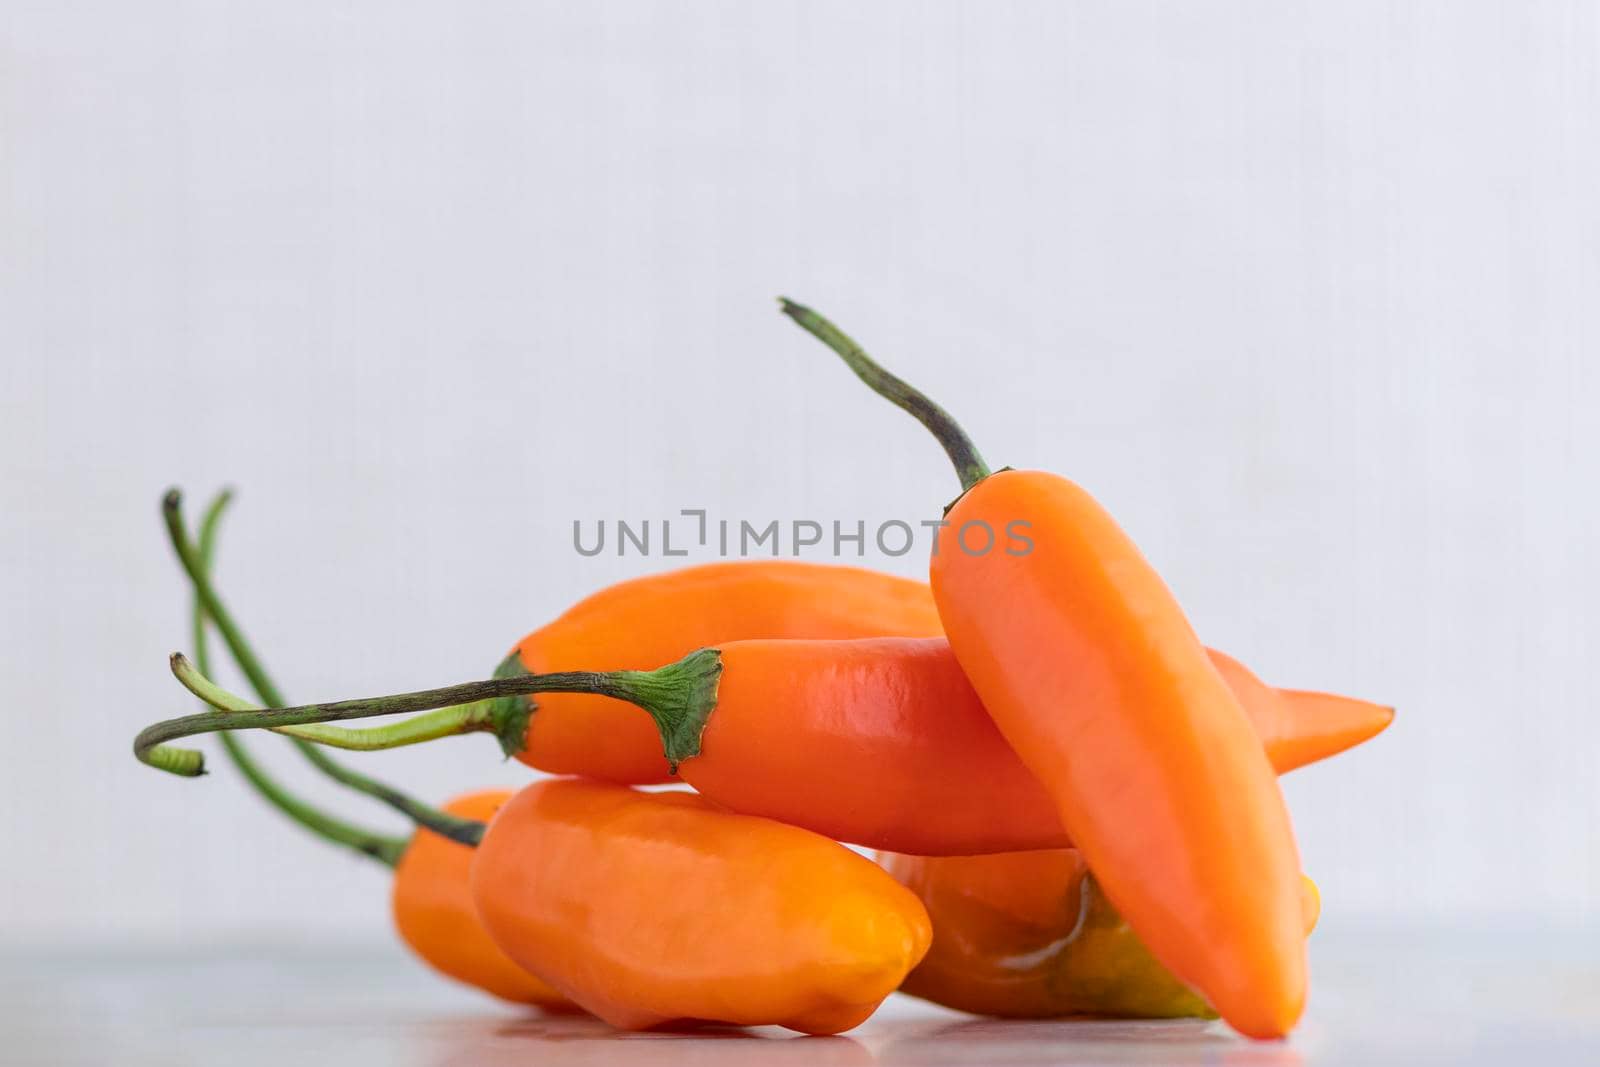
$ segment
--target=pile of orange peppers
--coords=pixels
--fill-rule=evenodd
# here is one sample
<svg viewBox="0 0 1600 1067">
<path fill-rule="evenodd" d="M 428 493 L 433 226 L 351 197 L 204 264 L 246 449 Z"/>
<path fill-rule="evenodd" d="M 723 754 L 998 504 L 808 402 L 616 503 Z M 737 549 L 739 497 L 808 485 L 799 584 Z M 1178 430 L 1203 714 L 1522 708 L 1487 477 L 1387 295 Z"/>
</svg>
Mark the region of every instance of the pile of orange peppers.
<svg viewBox="0 0 1600 1067">
<path fill-rule="evenodd" d="M 684 568 L 604 588 L 521 640 L 490 678 L 424 692 L 297 707 L 284 700 L 217 589 L 211 570 L 223 496 L 191 532 L 175 491 L 164 501 L 169 536 L 194 589 L 193 660 L 175 655 L 173 671 L 207 710 L 146 728 L 134 744 L 141 761 L 180 776 L 201 774 L 204 756 L 172 741 L 218 731 L 229 759 L 264 798 L 310 832 L 393 867 L 392 913 L 401 938 L 435 970 L 509 1001 L 592 1014 L 624 1030 L 714 1022 L 833 1034 L 861 1024 L 896 989 L 961 1011 L 1014 1018 L 1218 1016 L 1248 1038 L 1285 1038 L 1301 1018 L 1308 990 L 1305 944 L 1321 909 L 1318 889 L 1302 871 L 1277 775 L 1357 746 L 1389 726 L 1392 709 L 1350 697 L 1270 687 L 1229 655 L 1203 647 L 1166 585 L 1105 510 L 1080 486 L 1047 471 L 991 469 L 956 421 L 813 310 L 784 300 L 782 311 L 839 355 L 868 386 L 918 419 L 951 457 L 962 486 L 939 526 L 927 584 L 852 567 L 764 559 Z M 491 733 L 504 753 L 553 776 L 517 790 L 476 791 L 435 808 L 334 758 L 327 748 L 379 750 L 473 732 Z M 237 731 L 265 728 L 287 735 L 327 775 L 406 814 L 418 827 L 409 838 L 388 837 L 306 803 L 257 764 Z M 211 681 L 208 641 L 219 635 L 259 700 L 240 698 Z M 404 712 L 409 717 L 362 729 L 341 722 Z M 682 781 L 690 791 L 637 787 Z"/>
</svg>

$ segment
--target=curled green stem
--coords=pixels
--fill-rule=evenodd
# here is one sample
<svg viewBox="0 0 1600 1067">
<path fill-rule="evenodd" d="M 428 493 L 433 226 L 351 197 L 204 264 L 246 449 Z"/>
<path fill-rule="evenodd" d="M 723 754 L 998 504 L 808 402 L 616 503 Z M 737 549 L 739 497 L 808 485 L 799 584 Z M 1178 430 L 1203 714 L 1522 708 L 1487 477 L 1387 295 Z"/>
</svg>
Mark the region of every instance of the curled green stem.
<svg viewBox="0 0 1600 1067">
<path fill-rule="evenodd" d="M 135 754 L 146 764 L 183 774 L 187 749 L 172 748 L 170 742 L 200 733 L 240 729 L 278 729 L 404 713 L 430 712 L 448 708 L 449 715 L 418 717 L 435 736 L 482 731 L 505 735 L 503 718 L 518 702 L 504 699 L 541 692 L 572 692 L 605 696 L 633 703 L 651 715 L 662 737 L 664 754 L 675 771 L 679 762 L 698 754 L 706 721 L 715 707 L 722 665 L 719 651 L 702 648 L 677 662 L 651 671 L 571 672 L 506 676 L 424 691 L 301 706 L 254 710 L 239 709 L 234 698 L 203 676 L 180 654 L 173 654 L 171 667 L 178 680 L 219 712 L 167 720 L 145 728 L 134 741 Z M 391 747 L 369 733 L 358 747 L 369 749 Z"/>
<path fill-rule="evenodd" d="M 280 812 L 305 829 L 329 842 L 369 856 L 390 867 L 397 865 L 408 843 L 406 839 L 383 835 L 342 820 L 305 801 L 282 786 L 260 766 L 241 739 L 225 731 L 219 739 L 229 759 L 256 791 Z M 214 557 L 218 525 L 231 499 L 231 493 L 224 491 L 217 495 L 203 516 L 198 541 L 198 551 L 202 567 L 208 574 Z M 192 614 L 192 641 L 199 670 L 209 674 L 210 661 L 205 608 L 196 596 Z"/>
<path fill-rule="evenodd" d="M 340 782 L 383 800 L 411 818 L 419 825 L 464 844 L 475 845 L 481 840 L 485 826 L 482 822 L 449 814 L 418 803 L 402 793 L 340 765 Z M 207 716 L 216 719 L 229 713 L 259 712 L 261 708 L 216 685 L 180 656 L 174 659 L 173 670 L 188 688 L 216 710 Z"/>
<path fill-rule="evenodd" d="M 952 416 L 918 389 L 879 365 L 851 338 L 826 318 L 812 309 L 785 298 L 778 298 L 782 312 L 833 350 L 868 387 L 918 420 L 935 436 L 953 463 L 965 491 L 990 474 L 990 470 L 972 441 Z"/>
<path fill-rule="evenodd" d="M 225 493 L 210 507 L 202 523 L 200 546 L 190 540 L 183 518 L 181 493 L 173 488 L 163 498 L 163 515 L 174 552 L 191 580 L 196 600 L 196 639 L 202 641 L 204 620 L 215 626 L 259 698 L 268 705 L 280 705 L 286 702 L 220 597 L 210 576 L 210 547 L 204 544 L 208 536 L 214 541 L 216 528 L 232 494 Z M 482 832 L 463 825 L 464 820 L 414 799 L 397 788 L 349 768 L 305 740 L 293 739 L 298 750 L 322 773 L 348 787 L 381 801 L 421 825 L 467 844 Z M 194 776 L 204 772 L 204 756 L 197 751 L 167 749 L 151 753 L 150 765 L 184 776 Z M 223 744 L 231 760 L 238 762 L 228 734 L 224 733 Z M 239 703 L 244 703 L 219 688 L 218 693 Z M 206 666 L 200 667 L 202 676 L 210 673 Z"/>
</svg>

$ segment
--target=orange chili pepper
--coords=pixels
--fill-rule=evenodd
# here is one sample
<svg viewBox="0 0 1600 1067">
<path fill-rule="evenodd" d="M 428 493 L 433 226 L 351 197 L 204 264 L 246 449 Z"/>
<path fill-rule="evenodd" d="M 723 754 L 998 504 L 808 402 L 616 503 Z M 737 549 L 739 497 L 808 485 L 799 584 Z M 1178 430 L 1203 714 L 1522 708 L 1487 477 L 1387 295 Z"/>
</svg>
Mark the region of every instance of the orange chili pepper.
<svg viewBox="0 0 1600 1067">
<path fill-rule="evenodd" d="M 951 417 L 922 394 L 873 363 L 853 341 L 812 310 L 784 301 L 783 311 L 835 350 L 865 383 L 925 423 L 952 457 L 964 488 L 937 536 L 929 576 L 942 623 L 957 658 L 1000 730 L 1053 797 L 1062 822 L 1115 905 L 1169 970 L 1202 993 L 1234 1028 L 1252 1037 L 1286 1035 L 1303 1013 L 1307 979 L 1300 915 L 1299 861 L 1290 821 L 1274 775 L 1248 720 L 1167 587 L 1110 515 L 1083 489 L 1061 476 L 1041 471 L 991 471 Z M 1022 531 L 1031 548 L 1010 552 L 995 547 L 998 534 Z"/>
<path fill-rule="evenodd" d="M 1017 1018 L 1043 1018 L 1078 1015 L 1154 1018 L 1215 1015 L 1202 999 L 1162 967 L 1100 892 L 1077 850 L 1058 849 L 962 857 L 924 857 L 879 853 L 878 862 L 925 903 L 935 932 L 929 952 L 901 986 L 902 991 L 963 1012 Z M 1316 924 L 1320 903 L 1315 884 L 1302 878 L 1303 927 L 1308 935 Z"/>
<path fill-rule="evenodd" d="M 484 990 L 504 1000 L 550 1008 L 572 1008 L 570 1002 L 549 985 L 512 961 L 493 941 L 478 918 L 472 898 L 469 878 L 475 848 L 419 827 L 396 865 L 391 898 L 392 912 L 397 932 L 422 960 L 442 974 Z M 457 797 L 443 806 L 446 812 L 464 818 L 487 822 L 514 794 L 509 790 L 486 790 Z"/>
<path fill-rule="evenodd" d="M 321 726 L 289 727 L 295 736 L 354 747 L 383 747 L 385 734 L 407 740 L 475 729 L 503 733 L 496 713 L 514 693 L 577 690 L 634 702 L 654 716 L 662 746 L 690 785 L 731 810 L 774 818 L 852 843 L 928 856 L 1058 847 L 1071 843 L 1051 796 L 1002 737 L 943 638 L 878 638 L 874 639 L 741 641 L 698 652 L 656 671 L 579 672 L 511 677 L 421 693 L 239 715 L 212 715 L 153 726 L 140 741 L 147 746 L 180 734 L 190 726 L 204 730 L 325 721 L 450 704 L 444 711 L 368 731 Z M 1349 699 L 1284 697 L 1235 664 L 1229 667 L 1262 735 L 1256 742 L 1287 767 L 1341 750 L 1381 730 L 1389 720 L 1388 709 Z"/>
<path fill-rule="evenodd" d="M 776 1024 L 811 1034 L 835 1033 L 858 1025 L 891 993 L 927 950 L 931 935 L 925 910 L 915 896 L 866 859 L 820 836 L 772 821 L 724 812 L 692 793 L 645 793 L 594 781 L 569 779 L 540 782 L 515 795 L 492 821 L 473 862 L 472 891 L 482 923 L 508 956 L 599 1017 L 623 1029 L 642 1029 L 684 1019 L 747 1025 Z"/>
</svg>

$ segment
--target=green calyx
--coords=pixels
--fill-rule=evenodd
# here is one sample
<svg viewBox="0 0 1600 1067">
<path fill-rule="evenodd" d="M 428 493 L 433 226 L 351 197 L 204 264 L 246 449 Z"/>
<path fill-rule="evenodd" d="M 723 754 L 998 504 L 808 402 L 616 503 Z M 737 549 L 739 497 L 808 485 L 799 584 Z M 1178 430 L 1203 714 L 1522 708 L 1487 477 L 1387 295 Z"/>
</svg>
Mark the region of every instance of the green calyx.
<svg viewBox="0 0 1600 1067">
<path fill-rule="evenodd" d="M 656 724 L 662 740 L 664 754 L 675 775 L 681 762 L 701 754 L 703 733 L 717 704 L 719 686 L 723 668 L 719 650 L 701 649 L 670 665 L 647 672 L 623 671 L 613 672 L 616 691 L 608 694 L 633 703 L 647 712 Z"/>
<path fill-rule="evenodd" d="M 527 731 L 537 705 L 531 694 L 491 697 L 486 701 L 487 715 L 493 732 L 506 758 L 513 758 L 525 748 Z M 519 652 L 513 651 L 500 663 L 491 677 L 498 679 L 525 677 L 531 674 L 524 663 Z"/>
</svg>

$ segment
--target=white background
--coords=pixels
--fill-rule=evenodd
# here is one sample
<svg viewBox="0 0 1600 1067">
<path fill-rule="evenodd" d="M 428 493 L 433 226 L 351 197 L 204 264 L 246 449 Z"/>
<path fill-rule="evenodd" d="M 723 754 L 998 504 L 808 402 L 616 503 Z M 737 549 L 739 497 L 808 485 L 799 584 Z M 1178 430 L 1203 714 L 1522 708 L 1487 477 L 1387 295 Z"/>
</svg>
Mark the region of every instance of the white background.
<svg viewBox="0 0 1600 1067">
<path fill-rule="evenodd" d="M 187 641 L 186 596 L 156 516 L 163 488 L 241 491 L 222 546 L 222 588 L 292 697 L 323 699 L 480 677 L 517 638 L 590 589 L 667 562 L 573 553 L 572 519 L 658 518 L 695 505 L 738 520 L 934 518 L 956 484 L 936 445 L 774 311 L 780 291 L 817 305 L 960 416 L 994 463 L 1058 469 L 1098 493 L 1169 579 L 1204 637 L 1280 684 L 1331 688 L 1399 705 L 1397 726 L 1368 748 L 1286 780 L 1306 861 L 1336 919 L 1591 924 L 1600 916 L 1599 723 L 1594 693 L 1600 313 L 1600 15 L 1592 3 L 503 3 L 9 3 L 0 19 L 0 823 L 0 940 L 181 940 L 227 936 L 382 936 L 386 875 L 283 826 L 227 770 L 186 782 L 137 766 L 127 746 L 144 722 L 191 710 L 164 664 Z M 481 737 L 361 760 L 427 796 L 528 776 Z M 255 739 L 291 780 L 376 822 L 387 816 L 318 786 L 271 737 Z M 919 575 L 922 552 L 872 563 Z"/>
</svg>

